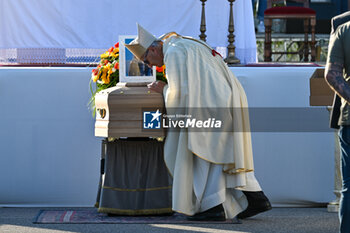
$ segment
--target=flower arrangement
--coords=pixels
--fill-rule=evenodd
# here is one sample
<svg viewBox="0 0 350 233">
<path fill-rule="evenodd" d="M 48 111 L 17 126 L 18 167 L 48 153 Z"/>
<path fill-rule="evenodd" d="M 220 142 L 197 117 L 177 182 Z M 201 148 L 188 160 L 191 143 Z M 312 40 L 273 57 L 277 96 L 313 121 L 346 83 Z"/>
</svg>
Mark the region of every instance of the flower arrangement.
<svg viewBox="0 0 350 233">
<path fill-rule="evenodd" d="M 167 83 L 167 81 L 165 73 L 165 65 L 161 66 L 163 67 L 156 67 L 156 80 L 163 81 L 163 82 Z"/>
<path fill-rule="evenodd" d="M 90 109 L 93 113 L 93 116 L 95 116 L 95 97 L 96 93 L 105 89 L 115 86 L 119 81 L 119 42 L 113 46 L 109 48 L 106 52 L 100 55 L 100 61 L 97 67 L 94 69 L 92 71 L 90 82 L 90 88 L 92 96 L 88 104 Z M 161 67 L 156 67 L 156 79 L 162 81 L 167 82 L 165 74 L 165 66 Z M 93 88 L 93 83 L 96 83 L 96 88 Z"/>
<path fill-rule="evenodd" d="M 119 42 L 114 45 L 114 47 L 109 48 L 106 52 L 100 55 L 101 60 L 97 68 L 92 70 L 91 80 L 96 83 L 97 83 L 97 88 L 96 92 L 116 85 L 116 84 L 119 80 Z"/>
</svg>

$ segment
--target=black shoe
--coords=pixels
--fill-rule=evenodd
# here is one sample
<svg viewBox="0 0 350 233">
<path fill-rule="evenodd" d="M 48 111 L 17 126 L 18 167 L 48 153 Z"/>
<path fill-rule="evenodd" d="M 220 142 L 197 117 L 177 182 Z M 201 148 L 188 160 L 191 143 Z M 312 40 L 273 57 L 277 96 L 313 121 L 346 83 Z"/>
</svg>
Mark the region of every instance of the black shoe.
<svg viewBox="0 0 350 233">
<path fill-rule="evenodd" d="M 225 213 L 223 208 L 222 204 L 219 205 L 214 207 L 210 209 L 200 213 L 198 213 L 192 216 L 187 217 L 188 220 L 191 221 L 226 221 Z"/>
<path fill-rule="evenodd" d="M 237 215 L 238 219 L 243 219 L 254 216 L 258 214 L 269 210 L 272 209 L 270 201 L 268 199 L 262 191 L 257 192 L 253 192 L 243 191 L 243 192 L 247 198 L 248 202 L 248 207 L 242 212 Z"/>
</svg>

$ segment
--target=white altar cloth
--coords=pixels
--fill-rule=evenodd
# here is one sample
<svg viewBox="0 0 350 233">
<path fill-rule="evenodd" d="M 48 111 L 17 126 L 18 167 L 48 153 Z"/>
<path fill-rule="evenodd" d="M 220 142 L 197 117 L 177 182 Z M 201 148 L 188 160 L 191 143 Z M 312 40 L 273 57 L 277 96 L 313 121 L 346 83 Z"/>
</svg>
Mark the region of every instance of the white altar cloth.
<svg viewBox="0 0 350 233">
<path fill-rule="evenodd" d="M 94 120 L 86 106 L 90 96 L 88 85 L 92 68 L 52 68 L 0 67 L 0 104 L 3 110 L 0 115 L 0 206 L 91 206 L 95 203 L 99 174 L 100 144 L 101 138 L 94 137 Z M 309 206 L 333 200 L 334 154 L 334 133 L 277 133 L 253 132 L 252 138 L 256 175 L 264 191 L 271 199 L 273 206 Z M 235 67 L 231 69 L 238 77 L 246 91 L 250 107 L 308 107 L 309 89 L 309 78 L 316 67 L 301 67 L 297 68 L 283 67 Z M 327 119 L 323 124 L 328 124 Z"/>
<path fill-rule="evenodd" d="M 20 48 L 108 48 L 117 42 L 119 35 L 137 35 L 136 21 L 157 36 L 171 31 L 175 31 L 182 35 L 198 38 L 200 33 L 201 9 L 201 2 L 197 0 L 149 0 L 145 1 L 133 0 L 101 0 L 97 2 L 90 0 L 32 0 L 28 1 L 16 0 L 0 0 L 0 61 L 2 56 L 7 56 L 6 52 L 1 53 L 1 49 Z M 256 62 L 256 43 L 251 0 L 236 0 L 234 4 L 235 41 L 237 57 L 244 63 Z M 206 6 L 207 42 L 213 47 L 226 47 L 228 43 L 229 1 L 225 0 L 208 0 Z"/>
</svg>

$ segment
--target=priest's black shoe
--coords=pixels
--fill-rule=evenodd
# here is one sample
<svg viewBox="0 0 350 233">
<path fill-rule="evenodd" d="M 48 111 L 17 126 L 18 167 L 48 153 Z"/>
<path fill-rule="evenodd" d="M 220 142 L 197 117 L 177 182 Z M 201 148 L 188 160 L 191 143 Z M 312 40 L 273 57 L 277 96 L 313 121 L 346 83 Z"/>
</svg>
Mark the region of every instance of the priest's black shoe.
<svg viewBox="0 0 350 233">
<path fill-rule="evenodd" d="M 210 209 L 200 213 L 195 214 L 195 215 L 187 217 L 188 220 L 193 221 L 225 221 L 226 219 L 224 210 L 222 204 L 219 205 L 214 207 Z"/>
<path fill-rule="evenodd" d="M 243 219 L 254 216 L 258 214 L 269 210 L 272 209 L 270 201 L 268 199 L 262 191 L 257 192 L 253 192 L 243 191 L 243 192 L 247 198 L 248 202 L 248 207 L 242 212 L 237 215 L 238 219 Z"/>
</svg>

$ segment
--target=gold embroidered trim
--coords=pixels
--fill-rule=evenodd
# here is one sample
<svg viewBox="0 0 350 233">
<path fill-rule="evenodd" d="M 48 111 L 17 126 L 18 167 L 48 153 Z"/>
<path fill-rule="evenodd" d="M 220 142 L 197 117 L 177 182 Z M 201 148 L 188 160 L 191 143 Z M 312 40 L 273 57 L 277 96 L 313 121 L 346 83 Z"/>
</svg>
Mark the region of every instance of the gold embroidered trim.
<svg viewBox="0 0 350 233">
<path fill-rule="evenodd" d="M 104 186 L 101 188 L 109 189 L 117 191 L 123 191 L 132 192 L 149 191 L 154 191 L 158 190 L 171 189 L 172 187 L 173 186 L 160 187 L 154 188 L 138 189 L 128 189 L 118 188 L 106 186 Z"/>
<path fill-rule="evenodd" d="M 253 169 L 249 169 L 241 168 L 237 168 L 239 169 L 234 169 L 234 171 L 227 170 L 223 170 L 224 173 L 231 174 L 236 174 L 244 172 L 251 172 L 255 170 Z"/>
<path fill-rule="evenodd" d="M 98 212 L 101 213 L 122 214 L 120 215 L 134 215 L 153 214 L 160 214 L 171 213 L 173 212 L 171 207 L 167 208 L 153 209 L 136 209 L 138 210 L 122 209 L 112 208 L 100 207 L 99 209 L 98 207 Z"/>
</svg>

